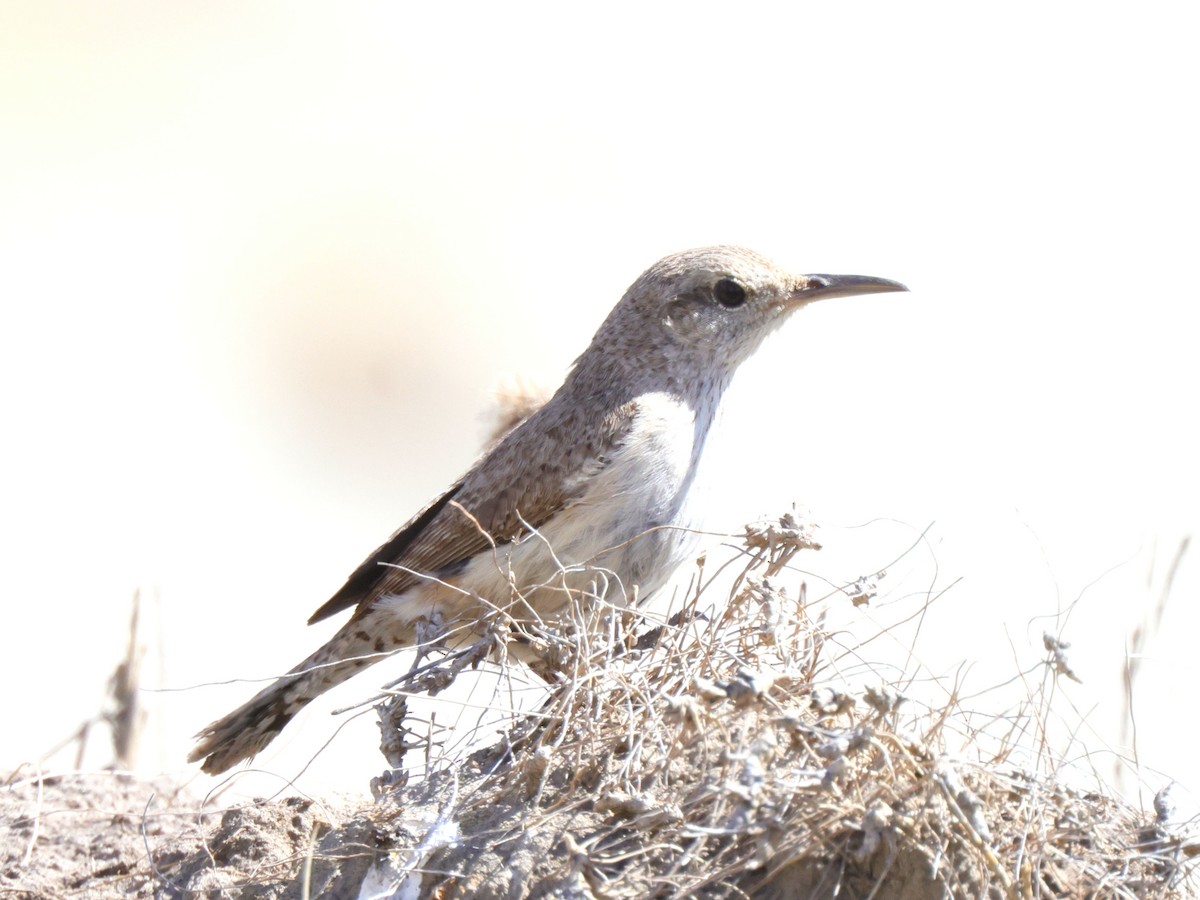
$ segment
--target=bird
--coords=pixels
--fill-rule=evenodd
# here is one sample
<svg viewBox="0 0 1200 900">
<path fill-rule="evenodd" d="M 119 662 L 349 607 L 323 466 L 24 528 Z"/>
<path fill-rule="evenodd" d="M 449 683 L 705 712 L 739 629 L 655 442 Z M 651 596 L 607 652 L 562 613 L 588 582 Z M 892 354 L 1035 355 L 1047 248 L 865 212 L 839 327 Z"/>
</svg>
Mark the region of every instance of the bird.
<svg viewBox="0 0 1200 900">
<path fill-rule="evenodd" d="M 315 697 L 393 651 L 415 646 L 433 621 L 462 638 L 483 635 L 490 612 L 502 609 L 514 622 L 551 620 L 580 596 L 620 608 L 661 588 L 694 548 L 698 508 L 692 485 L 717 409 L 735 371 L 788 316 L 818 299 L 908 290 L 900 282 L 869 276 L 812 274 L 795 276 L 754 251 L 734 246 L 714 246 L 674 253 L 653 264 L 625 292 L 551 398 L 485 451 L 461 478 L 387 539 L 351 573 L 343 586 L 309 618 L 310 625 L 352 608 L 348 621 L 323 646 L 234 711 L 201 730 L 188 760 L 217 775 L 256 755 Z"/>
</svg>

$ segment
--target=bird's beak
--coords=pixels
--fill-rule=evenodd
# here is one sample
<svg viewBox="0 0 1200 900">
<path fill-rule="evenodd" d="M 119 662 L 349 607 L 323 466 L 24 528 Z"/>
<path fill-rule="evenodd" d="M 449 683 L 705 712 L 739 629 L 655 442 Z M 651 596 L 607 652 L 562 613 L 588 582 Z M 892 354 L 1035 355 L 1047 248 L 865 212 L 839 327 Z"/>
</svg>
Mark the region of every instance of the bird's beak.
<svg viewBox="0 0 1200 900">
<path fill-rule="evenodd" d="M 791 300 L 798 304 L 805 304 L 814 300 L 854 295 L 904 291 L 908 290 L 906 286 L 893 280 L 869 276 L 849 275 L 812 274 L 797 277 Z"/>
</svg>

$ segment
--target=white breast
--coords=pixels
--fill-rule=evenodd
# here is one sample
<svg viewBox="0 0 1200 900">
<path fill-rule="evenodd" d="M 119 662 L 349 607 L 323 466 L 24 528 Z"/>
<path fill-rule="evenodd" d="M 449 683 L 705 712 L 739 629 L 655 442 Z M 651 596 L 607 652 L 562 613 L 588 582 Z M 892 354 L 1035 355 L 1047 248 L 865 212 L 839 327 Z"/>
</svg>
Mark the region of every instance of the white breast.
<svg viewBox="0 0 1200 900">
<path fill-rule="evenodd" d="M 686 502 L 713 410 L 705 408 L 699 421 L 691 408 L 664 392 L 639 396 L 639 409 L 626 439 L 605 467 L 593 477 L 581 499 L 553 516 L 535 533 L 477 556 L 452 580 L 457 589 L 429 584 L 383 600 L 398 618 L 410 622 L 437 609 L 448 618 L 477 616 L 483 605 L 508 606 L 515 586 L 529 605 L 545 618 L 566 606 L 568 590 L 601 594 L 607 602 L 622 606 L 636 589 L 642 598 L 662 586 L 694 546 Z"/>
</svg>

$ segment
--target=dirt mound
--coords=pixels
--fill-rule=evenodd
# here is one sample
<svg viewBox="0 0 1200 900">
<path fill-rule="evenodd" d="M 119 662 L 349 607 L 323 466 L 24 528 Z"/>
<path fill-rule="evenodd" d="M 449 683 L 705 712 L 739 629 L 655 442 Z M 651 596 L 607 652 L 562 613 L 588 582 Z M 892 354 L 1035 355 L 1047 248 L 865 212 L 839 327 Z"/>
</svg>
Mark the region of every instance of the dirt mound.
<svg viewBox="0 0 1200 900">
<path fill-rule="evenodd" d="M 612 614 L 609 629 L 595 627 L 596 605 L 581 602 L 577 620 L 562 629 L 524 633 L 521 639 L 540 648 L 553 687 L 539 710 L 515 720 L 499 742 L 457 760 L 446 760 L 412 783 L 402 760 L 418 724 L 406 719 L 405 693 L 437 690 L 503 648 L 507 626 L 476 647 L 436 654 L 413 671 L 383 710 L 384 743 L 394 768 L 374 785 L 377 802 L 361 810 L 293 798 L 221 810 L 206 810 L 168 784 L 111 774 L 13 778 L 0 792 L 0 888 L 22 896 L 403 897 L 785 897 L 911 900 L 951 897 L 1173 897 L 1194 895 L 1194 843 L 1168 828 L 1168 815 L 1146 816 L 1098 789 L 1083 791 L 1061 781 L 1058 759 L 1033 772 L 1008 758 L 1003 742 L 971 755 L 946 750 L 958 711 L 953 704 L 908 715 L 900 686 L 873 672 L 876 683 L 856 693 L 836 687 L 839 662 L 863 650 L 834 641 L 803 588 L 792 597 L 775 582 L 795 553 L 814 545 L 805 531 L 787 518 L 747 532 L 744 565 L 719 616 L 705 617 L 695 602 L 651 628 L 644 619 Z M 1048 643 L 1046 667 L 1053 677 L 1069 674 L 1057 649 Z M 870 585 L 843 588 L 840 595 L 869 600 Z"/>
</svg>

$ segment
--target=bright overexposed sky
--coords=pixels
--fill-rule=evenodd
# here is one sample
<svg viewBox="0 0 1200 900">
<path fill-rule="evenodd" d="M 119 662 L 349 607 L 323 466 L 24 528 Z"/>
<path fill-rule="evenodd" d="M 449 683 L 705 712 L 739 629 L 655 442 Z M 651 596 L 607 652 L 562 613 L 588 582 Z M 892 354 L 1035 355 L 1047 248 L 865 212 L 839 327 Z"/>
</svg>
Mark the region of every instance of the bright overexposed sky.
<svg viewBox="0 0 1200 900">
<path fill-rule="evenodd" d="M 283 672 L 331 632 L 303 624 L 365 554 L 467 467 L 483 441 L 495 386 L 517 375 L 553 385 L 633 278 L 664 253 L 710 243 L 743 243 L 800 272 L 850 272 L 902 279 L 913 292 L 830 302 L 805 311 L 767 343 L 736 380 L 709 463 L 713 524 L 725 528 L 799 501 L 825 526 L 826 563 L 851 578 L 886 562 L 927 526 L 941 586 L 961 577 L 930 623 L 930 666 L 966 658 L 995 680 L 1038 655 L 1052 616 L 1078 599 L 1064 631 L 1085 684 L 1069 689 L 1106 745 L 1121 754 L 1121 675 L 1132 630 L 1152 619 L 1173 553 L 1200 524 L 1197 333 L 1200 182 L 1195 36 L 1200 14 L 1184 3 L 639 4 L 365 4 L 8 2 L 0 16 L 0 376 L 3 393 L 0 675 L 10 729 L 0 739 L 0 770 L 39 757 L 100 707 L 106 678 L 122 653 L 132 592 L 143 592 L 149 687 L 177 687 Z M 1194 679 L 1200 564 L 1186 551 L 1138 672 L 1138 752 L 1147 782 L 1162 783 L 1155 769 L 1200 778 L 1179 736 L 1177 690 Z M 181 773 L 191 733 L 251 693 L 241 685 L 146 695 L 153 714 L 141 766 Z M 292 776 L 331 734 L 330 708 L 365 697 L 378 680 L 348 686 L 287 731 L 264 764 Z M 313 767 L 302 786 L 363 785 L 376 761 Z"/>
</svg>

